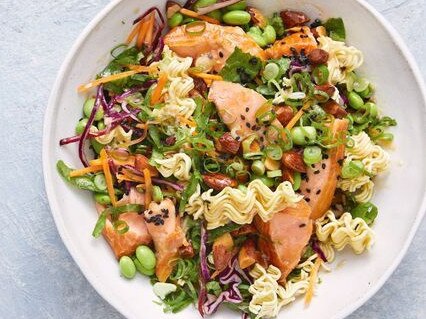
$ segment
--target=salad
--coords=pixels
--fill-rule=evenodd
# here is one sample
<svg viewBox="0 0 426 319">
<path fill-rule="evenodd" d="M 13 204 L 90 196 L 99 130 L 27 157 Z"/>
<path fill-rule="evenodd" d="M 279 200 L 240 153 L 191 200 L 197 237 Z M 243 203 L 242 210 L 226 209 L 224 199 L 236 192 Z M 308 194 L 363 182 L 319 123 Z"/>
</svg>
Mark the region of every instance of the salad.
<svg viewBox="0 0 426 319">
<path fill-rule="evenodd" d="M 306 304 L 311 303 L 322 267 L 326 270 L 337 252 L 349 246 L 357 255 L 368 250 L 374 242 L 373 224 L 379 211 L 372 201 L 375 177 L 389 169 L 390 158 L 385 149 L 394 138 L 386 129 L 397 124 L 395 120 L 382 114 L 376 102 L 373 84 L 358 71 L 364 60 L 362 51 L 346 43 L 346 31 L 342 18 L 314 19 L 301 12 L 284 9 L 269 16 L 242 1 L 190 0 L 183 5 L 168 0 L 165 17 L 159 8 L 153 7 L 136 19 L 125 42 L 111 50 L 111 60 L 92 81 L 77 88 L 85 98 L 81 117 L 76 126 L 76 135 L 60 140 L 61 147 L 76 146 L 83 168 L 70 167 L 60 159 L 57 163 L 58 172 L 71 186 L 92 192 L 98 217 L 93 229 L 93 237 L 105 238 L 118 261 L 118 269 L 123 277 L 131 279 L 138 274 L 148 277 L 164 311 L 175 313 L 193 304 L 203 317 L 213 314 L 222 306 L 241 312 L 244 318 L 269 318 L 277 316 L 281 309 L 303 294 Z"/>
</svg>

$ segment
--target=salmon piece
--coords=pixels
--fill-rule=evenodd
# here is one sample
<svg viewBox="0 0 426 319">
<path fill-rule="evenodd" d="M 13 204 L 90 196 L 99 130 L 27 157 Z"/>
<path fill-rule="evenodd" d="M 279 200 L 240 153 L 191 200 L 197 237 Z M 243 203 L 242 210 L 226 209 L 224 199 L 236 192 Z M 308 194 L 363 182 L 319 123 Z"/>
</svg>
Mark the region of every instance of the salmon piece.
<svg viewBox="0 0 426 319">
<path fill-rule="evenodd" d="M 312 213 L 311 218 L 314 220 L 323 216 L 330 207 L 336 189 L 337 179 L 340 174 L 341 168 L 339 161 L 344 158 L 345 145 L 342 144 L 337 147 L 330 149 L 326 157 L 319 163 L 313 165 L 307 169 L 306 177 L 302 181 L 300 191 L 305 197 L 305 200 L 308 202 L 312 209 Z M 340 135 L 345 134 L 348 128 L 348 120 L 344 119 L 335 119 L 332 125 L 332 133 L 334 138 L 336 138 Z"/>
<path fill-rule="evenodd" d="M 256 123 L 256 113 L 267 101 L 262 95 L 251 89 L 246 88 L 240 84 L 224 81 L 214 81 L 209 91 L 208 100 L 214 102 L 220 116 L 225 124 L 227 124 L 228 128 L 242 139 L 243 139 L 255 133 L 260 137 L 264 136 L 264 127 Z M 281 124 L 278 120 L 275 120 L 271 123 L 279 128 L 283 128 Z"/>
<path fill-rule="evenodd" d="M 298 31 L 287 36 L 282 39 L 277 41 L 269 48 L 264 51 L 265 56 L 269 59 L 278 59 L 284 56 L 288 56 L 293 55 L 294 49 L 299 55 L 303 49 L 306 56 L 312 51 L 317 48 L 317 43 L 313 35 L 308 27 L 298 27 L 293 29 L 293 31 Z"/>
<path fill-rule="evenodd" d="M 310 206 L 303 199 L 292 207 L 288 207 L 280 212 L 276 213 L 270 221 L 265 223 L 257 215 L 255 218 L 255 224 L 260 234 L 258 243 L 258 247 L 262 253 L 266 255 L 269 263 L 279 268 L 282 274 L 279 282 L 284 283 L 287 277 L 300 261 L 302 254 L 310 239 L 313 228 L 313 223 L 310 218 L 311 212 Z"/>
<path fill-rule="evenodd" d="M 117 259 L 123 256 L 133 255 L 137 247 L 141 245 L 149 245 L 152 241 L 151 235 L 149 233 L 143 216 L 138 214 L 138 212 L 131 212 L 120 214 L 119 220 L 125 221 L 129 228 L 127 232 L 123 234 L 120 234 L 116 232 L 110 220 L 107 220 L 103 231 L 103 235 L 112 249 Z M 144 195 L 136 190 L 135 188 L 131 188 L 129 195 L 125 195 L 123 199 L 117 203 L 118 205 L 133 204 L 137 204 L 144 205 Z M 105 208 L 104 206 L 97 204 L 97 209 L 100 214 Z"/>
<path fill-rule="evenodd" d="M 157 263 L 156 266 L 156 275 L 160 282 L 165 282 L 172 272 L 175 265 L 179 258 L 180 247 L 189 245 L 181 228 L 180 223 L 180 218 L 176 214 L 175 206 L 171 200 L 167 198 L 159 204 L 155 202 L 151 202 L 148 208 L 144 213 L 144 217 L 147 224 L 148 231 L 152 237 L 155 246 Z"/>
<path fill-rule="evenodd" d="M 174 52 L 183 57 L 191 57 L 195 60 L 201 56 L 206 57 L 210 60 L 213 65 L 213 70 L 219 72 L 225 64 L 228 58 L 234 51 L 235 47 L 239 47 L 244 52 L 258 57 L 263 59 L 263 51 L 252 38 L 248 35 L 239 27 L 221 26 L 205 22 L 206 27 L 203 33 L 199 35 L 189 35 L 185 30 L 186 26 L 181 26 L 174 28 L 165 36 L 164 41 L 167 46 Z"/>
</svg>

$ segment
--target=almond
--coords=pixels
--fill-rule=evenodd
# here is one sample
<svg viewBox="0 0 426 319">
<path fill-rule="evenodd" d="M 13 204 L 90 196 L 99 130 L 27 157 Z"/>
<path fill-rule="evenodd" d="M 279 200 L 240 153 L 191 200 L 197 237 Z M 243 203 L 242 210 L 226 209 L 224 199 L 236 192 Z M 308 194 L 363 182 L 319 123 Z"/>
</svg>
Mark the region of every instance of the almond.
<svg viewBox="0 0 426 319">
<path fill-rule="evenodd" d="M 285 126 L 290 122 L 294 115 L 293 109 L 289 106 L 279 106 L 276 111 L 277 118 L 280 123 L 284 126 Z"/>
<path fill-rule="evenodd" d="M 318 48 L 313 50 L 307 56 L 309 60 L 312 65 L 318 65 L 327 63 L 329 56 L 328 52 L 324 50 Z"/>
<path fill-rule="evenodd" d="M 326 112 L 332 115 L 337 118 L 343 118 L 348 114 L 346 110 L 335 101 L 333 100 L 329 100 L 322 106 L 325 112 Z"/>
<path fill-rule="evenodd" d="M 241 143 L 232 137 L 231 133 L 227 132 L 221 136 L 218 141 L 219 142 L 219 146 L 218 150 L 221 152 L 230 154 L 234 155 L 237 154 Z"/>
<path fill-rule="evenodd" d="M 280 13 L 280 15 L 283 21 L 284 25 L 286 29 L 292 28 L 297 26 L 301 26 L 305 24 L 310 21 L 309 17 L 305 14 L 302 12 L 297 11 L 285 10 Z"/>
<path fill-rule="evenodd" d="M 206 174 L 202 175 L 204 183 L 211 188 L 215 190 L 220 191 L 229 186 L 230 187 L 235 187 L 238 185 L 237 181 L 224 174 L 218 173 L 208 173 L 210 174 Z"/>
<path fill-rule="evenodd" d="M 303 157 L 301 153 L 297 151 L 293 150 L 292 150 L 283 154 L 282 161 L 283 165 L 287 168 L 296 171 L 303 173 L 306 173 L 307 170 L 306 165 L 303 160 Z"/>
<path fill-rule="evenodd" d="M 315 88 L 317 90 L 325 92 L 329 97 L 333 96 L 335 92 L 335 87 L 330 84 L 326 84 L 322 85 L 316 85 Z"/>
</svg>

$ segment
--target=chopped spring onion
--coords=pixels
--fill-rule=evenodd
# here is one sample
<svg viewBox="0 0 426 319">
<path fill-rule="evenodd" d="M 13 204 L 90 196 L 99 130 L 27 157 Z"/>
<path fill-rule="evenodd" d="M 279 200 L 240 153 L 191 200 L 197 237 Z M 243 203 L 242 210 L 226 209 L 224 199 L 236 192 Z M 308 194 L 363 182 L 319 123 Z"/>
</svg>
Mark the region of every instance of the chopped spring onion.
<svg viewBox="0 0 426 319">
<path fill-rule="evenodd" d="M 320 65 L 316 67 L 315 67 L 312 72 L 312 75 L 316 84 L 318 85 L 322 85 L 328 83 L 329 71 L 326 65 Z"/>
<path fill-rule="evenodd" d="M 107 190 L 107 186 L 106 181 L 104 174 L 97 174 L 94 178 L 93 182 L 98 191 L 103 191 Z"/>
<path fill-rule="evenodd" d="M 272 110 L 271 110 L 264 113 L 263 113 L 256 117 L 257 122 L 262 125 L 268 125 L 273 121 L 274 121 L 276 117 L 276 113 Z"/>
<path fill-rule="evenodd" d="M 153 198 L 154 201 L 158 203 L 160 203 L 163 199 L 164 198 L 163 193 L 160 187 L 156 185 L 155 184 L 152 188 Z"/>
<path fill-rule="evenodd" d="M 268 171 L 267 173 L 267 177 L 271 178 L 280 177 L 282 176 L 282 172 L 279 168 L 278 170 Z"/>
<path fill-rule="evenodd" d="M 188 35 L 193 36 L 197 36 L 203 34 L 206 28 L 206 22 L 202 21 L 195 21 L 185 25 L 185 31 Z"/>
<path fill-rule="evenodd" d="M 350 179 L 355 178 L 361 175 L 364 171 L 364 165 L 361 161 L 357 160 L 352 160 L 354 161 L 347 162 L 343 165 L 341 173 L 341 177 L 346 179 Z"/>
<path fill-rule="evenodd" d="M 301 173 L 296 171 L 295 170 L 293 177 L 293 190 L 296 191 L 300 188 L 301 182 Z"/>
<path fill-rule="evenodd" d="M 118 220 L 113 223 L 113 227 L 116 232 L 121 235 L 125 234 L 129 229 L 129 228 L 128 224 L 124 221 L 122 220 Z"/>
<path fill-rule="evenodd" d="M 275 79 L 278 76 L 280 71 L 278 66 L 277 64 L 272 62 L 273 63 L 268 63 L 265 67 L 263 71 L 263 76 L 267 82 L 268 81 Z"/>
<path fill-rule="evenodd" d="M 264 152 L 259 151 L 257 152 L 253 152 L 245 153 L 243 154 L 243 158 L 249 160 L 257 160 L 262 158 L 264 154 L 262 153 Z"/>
<path fill-rule="evenodd" d="M 305 148 L 303 154 L 303 158 L 304 162 L 308 165 L 311 165 L 320 162 L 322 159 L 322 152 L 320 147 L 316 146 L 309 146 Z"/>
<path fill-rule="evenodd" d="M 219 172 L 221 167 L 220 166 L 219 162 L 215 159 L 211 158 L 208 158 L 204 160 L 203 165 L 205 170 L 210 173 L 215 173 Z"/>
<path fill-rule="evenodd" d="M 254 174 L 259 175 L 259 176 L 264 175 L 265 171 L 265 167 L 264 163 L 260 160 L 254 160 L 251 166 L 251 170 L 252 170 Z"/>
<path fill-rule="evenodd" d="M 266 147 L 265 152 L 266 156 L 271 159 L 274 160 L 279 160 L 282 158 L 283 152 L 280 146 L 276 145 L 270 145 Z"/>
<path fill-rule="evenodd" d="M 357 93 L 362 92 L 366 90 L 369 86 L 370 82 L 367 79 L 363 78 L 356 78 L 356 79 L 353 84 L 353 88 Z"/>
</svg>

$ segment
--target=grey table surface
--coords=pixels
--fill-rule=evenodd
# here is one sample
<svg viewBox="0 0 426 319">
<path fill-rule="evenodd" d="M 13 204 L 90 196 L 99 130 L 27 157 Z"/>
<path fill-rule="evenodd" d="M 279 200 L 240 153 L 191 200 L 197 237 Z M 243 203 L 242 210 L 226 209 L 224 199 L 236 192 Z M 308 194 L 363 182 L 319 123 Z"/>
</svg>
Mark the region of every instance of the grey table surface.
<svg viewBox="0 0 426 319">
<path fill-rule="evenodd" d="M 1 112 L 0 137 L 3 147 L 0 157 L 0 199 L 0 318 L 123 318 L 120 314 L 98 295 L 86 280 L 68 253 L 59 236 L 52 218 L 44 189 L 41 164 L 42 122 L 49 93 L 60 65 L 73 42 L 84 27 L 109 1 L 105 0 L 47 0 L 41 1 L 19 0 L 0 0 L 0 98 Z M 407 254 L 393 275 L 374 297 L 348 318 L 353 319 L 367 318 L 371 319 L 386 318 L 426 318 L 426 219 L 421 225 Z M 426 78 L 426 0 L 368 0 L 371 4 L 385 16 L 401 34 L 419 63 L 422 73 Z"/>
</svg>

